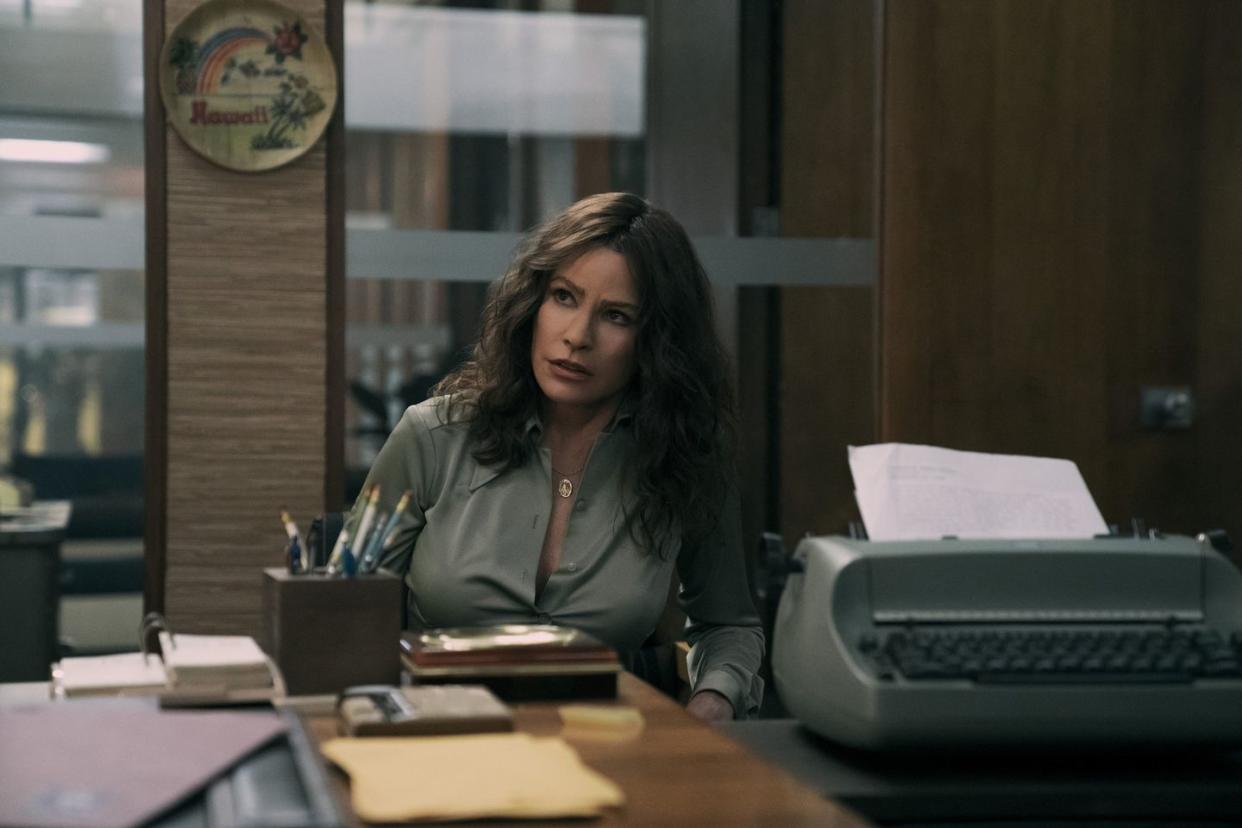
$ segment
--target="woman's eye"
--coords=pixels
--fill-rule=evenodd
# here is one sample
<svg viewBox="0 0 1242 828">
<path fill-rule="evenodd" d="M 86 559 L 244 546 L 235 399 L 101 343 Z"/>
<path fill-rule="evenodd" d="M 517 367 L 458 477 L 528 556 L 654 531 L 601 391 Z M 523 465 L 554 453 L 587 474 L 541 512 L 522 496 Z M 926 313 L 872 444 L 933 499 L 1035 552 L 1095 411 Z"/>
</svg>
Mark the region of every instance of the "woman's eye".
<svg viewBox="0 0 1242 828">
<path fill-rule="evenodd" d="M 629 315 L 622 311 L 616 310 L 612 310 L 607 313 L 607 318 L 612 322 L 623 325 L 628 325 L 632 321 Z"/>
<path fill-rule="evenodd" d="M 552 296 L 558 303 L 567 304 L 572 300 L 572 294 L 567 289 L 561 288 L 553 288 L 552 292 Z"/>
</svg>

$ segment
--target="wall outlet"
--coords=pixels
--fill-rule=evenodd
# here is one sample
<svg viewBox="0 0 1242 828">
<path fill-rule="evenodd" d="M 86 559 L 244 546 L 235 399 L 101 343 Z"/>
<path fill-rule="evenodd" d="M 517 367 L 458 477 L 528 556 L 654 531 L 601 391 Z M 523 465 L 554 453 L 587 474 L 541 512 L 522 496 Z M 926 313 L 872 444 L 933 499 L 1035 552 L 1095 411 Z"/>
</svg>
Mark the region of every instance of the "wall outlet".
<svg viewBox="0 0 1242 828">
<path fill-rule="evenodd" d="M 1140 424 L 1145 428 L 1151 430 L 1184 430 L 1190 428 L 1194 420 L 1196 407 L 1195 400 L 1191 389 L 1187 386 L 1173 386 L 1169 387 L 1145 387 L 1141 388 L 1140 411 Z"/>
</svg>

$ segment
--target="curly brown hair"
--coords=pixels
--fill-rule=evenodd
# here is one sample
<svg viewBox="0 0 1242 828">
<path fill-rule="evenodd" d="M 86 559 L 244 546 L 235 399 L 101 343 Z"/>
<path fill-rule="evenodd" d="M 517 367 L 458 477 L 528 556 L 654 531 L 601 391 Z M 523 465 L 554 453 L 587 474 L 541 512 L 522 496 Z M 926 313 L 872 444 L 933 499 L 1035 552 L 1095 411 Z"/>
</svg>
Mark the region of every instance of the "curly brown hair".
<svg viewBox="0 0 1242 828">
<path fill-rule="evenodd" d="M 438 384 L 433 393 L 449 396 L 449 418 L 467 418 L 476 461 L 505 469 L 523 465 L 535 449 L 525 431 L 525 422 L 537 409 L 540 393 L 530 364 L 534 322 L 551 277 L 566 264 L 591 249 L 608 248 L 625 257 L 639 293 L 635 378 L 626 392 L 636 438 L 636 449 L 626 470 L 635 498 L 622 506 L 635 543 L 665 557 L 675 537 L 691 542 L 702 540 L 716 524 L 732 480 L 736 435 L 736 418 L 727 357 L 717 336 L 709 281 L 684 229 L 669 213 L 630 193 L 604 193 L 584 198 L 531 232 L 519 247 L 505 276 L 491 287 L 483 315 L 481 335 L 469 360 Z"/>
</svg>

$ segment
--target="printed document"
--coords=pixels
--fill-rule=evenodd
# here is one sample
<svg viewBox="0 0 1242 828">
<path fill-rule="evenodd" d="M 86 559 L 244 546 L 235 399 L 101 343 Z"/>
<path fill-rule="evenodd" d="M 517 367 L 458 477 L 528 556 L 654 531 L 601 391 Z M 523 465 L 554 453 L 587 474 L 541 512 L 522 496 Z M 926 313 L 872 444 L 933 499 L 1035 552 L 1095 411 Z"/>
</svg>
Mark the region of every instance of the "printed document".
<svg viewBox="0 0 1242 828">
<path fill-rule="evenodd" d="M 1011 539 L 1063 539 L 1086 538 L 1109 531 L 1075 463 L 1062 459 L 979 453 L 908 444 L 892 443 L 848 448 L 857 501 L 869 538 L 874 541 L 938 539 L 949 536 L 964 539 L 1002 538 Z"/>
</svg>

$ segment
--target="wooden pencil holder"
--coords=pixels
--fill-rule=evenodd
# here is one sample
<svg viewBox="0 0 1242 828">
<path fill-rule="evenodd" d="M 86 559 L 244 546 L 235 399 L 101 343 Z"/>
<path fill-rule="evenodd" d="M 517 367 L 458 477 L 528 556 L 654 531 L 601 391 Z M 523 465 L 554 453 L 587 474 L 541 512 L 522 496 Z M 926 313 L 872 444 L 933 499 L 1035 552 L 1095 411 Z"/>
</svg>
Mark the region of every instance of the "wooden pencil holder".
<svg viewBox="0 0 1242 828">
<path fill-rule="evenodd" d="M 294 575 L 281 568 L 264 569 L 263 601 L 265 624 L 264 648 L 280 667 L 289 694 L 336 693 L 349 686 L 368 684 L 395 684 L 399 681 L 402 581 L 398 576 L 382 570 L 355 578 L 327 577 L 318 573 Z"/>
</svg>

